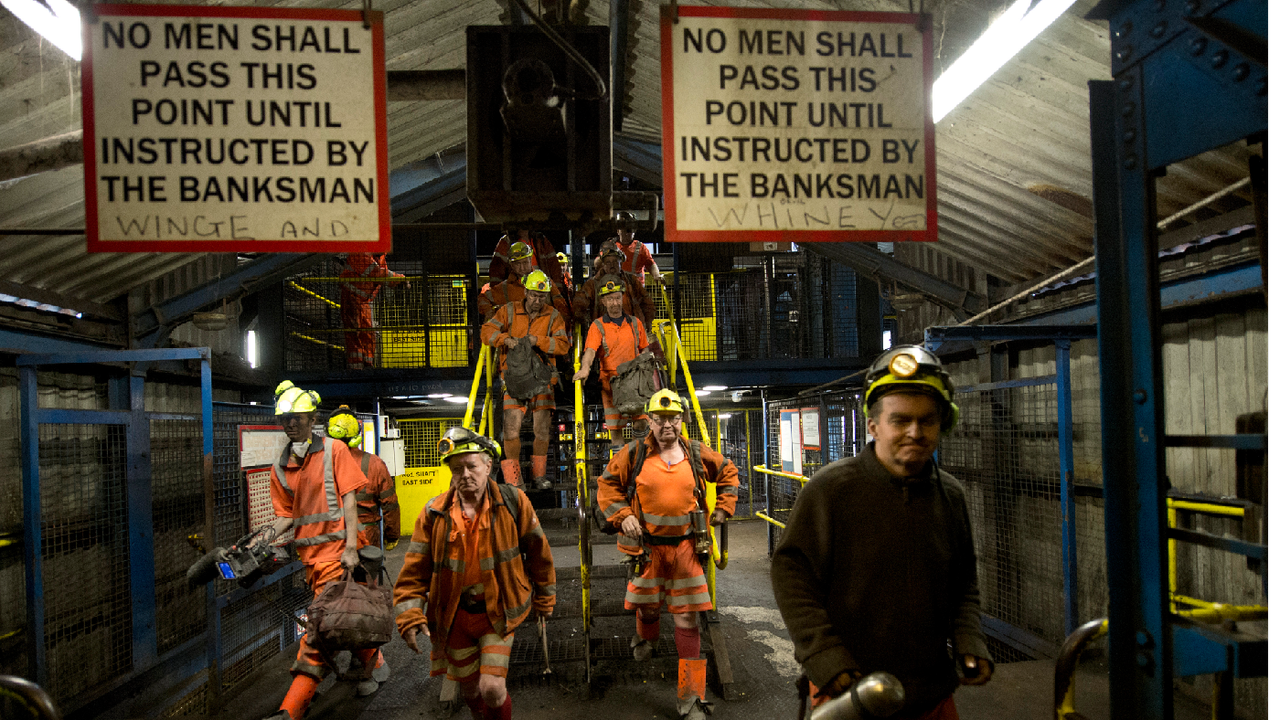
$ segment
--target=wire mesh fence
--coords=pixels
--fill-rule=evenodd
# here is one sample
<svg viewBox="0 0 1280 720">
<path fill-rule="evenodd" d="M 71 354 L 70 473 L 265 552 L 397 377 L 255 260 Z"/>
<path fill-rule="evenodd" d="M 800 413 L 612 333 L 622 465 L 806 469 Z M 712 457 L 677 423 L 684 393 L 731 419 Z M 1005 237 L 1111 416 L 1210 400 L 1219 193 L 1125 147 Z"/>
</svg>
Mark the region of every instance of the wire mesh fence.
<svg viewBox="0 0 1280 720">
<path fill-rule="evenodd" d="M 119 678 L 132 670 L 132 599 L 130 593 L 128 518 L 126 490 L 126 451 L 124 426 L 76 424 L 43 425 L 39 425 L 39 468 L 41 483 L 43 594 L 45 621 L 44 645 L 49 681 L 47 691 L 60 703 Z"/>
<path fill-rule="evenodd" d="M 150 424 L 154 554 L 155 559 L 158 653 L 163 654 L 203 632 L 206 618 L 206 594 L 203 587 L 190 587 L 185 576 L 193 554 L 188 538 L 204 531 L 205 503 L 202 469 L 203 440 L 200 420 L 152 420 Z"/>
<path fill-rule="evenodd" d="M 978 564 L 978 579 L 984 612 L 1055 644 L 1065 639 L 1062 549 L 1062 521 L 1058 443 L 1056 382 L 1053 376 L 1023 380 L 1017 388 L 1001 382 L 958 389 L 955 402 L 960 408 L 960 422 L 940 443 L 938 453 L 940 464 L 965 486 Z"/>
<path fill-rule="evenodd" d="M 477 294 L 474 275 L 423 275 L 420 261 L 396 261 L 387 265 L 396 276 L 352 278 L 344 262 L 332 258 L 284 282 L 285 324 L 285 364 L 287 371 L 334 371 L 385 368 L 465 367 L 471 362 L 472 331 L 469 311 Z"/>
</svg>

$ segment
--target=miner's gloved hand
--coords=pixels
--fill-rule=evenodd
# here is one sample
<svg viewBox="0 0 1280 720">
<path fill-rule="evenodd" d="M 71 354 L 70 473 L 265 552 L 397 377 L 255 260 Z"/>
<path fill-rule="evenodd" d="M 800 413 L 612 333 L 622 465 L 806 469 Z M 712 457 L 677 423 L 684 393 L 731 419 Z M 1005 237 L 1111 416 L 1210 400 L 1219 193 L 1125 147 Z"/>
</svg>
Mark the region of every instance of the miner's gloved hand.
<svg viewBox="0 0 1280 720">
<path fill-rule="evenodd" d="M 589 376 L 590 367 L 583 367 L 576 373 L 572 376 L 572 381 L 576 382 L 584 380 Z"/>
<path fill-rule="evenodd" d="M 729 517 L 727 511 L 721 508 L 718 508 L 713 511 L 710 521 L 710 525 L 717 526 L 726 522 Z"/>
<path fill-rule="evenodd" d="M 421 650 L 419 647 L 417 640 L 419 636 L 423 634 L 421 630 L 421 626 L 416 626 L 406 632 L 403 636 L 407 646 L 417 654 L 421 654 Z"/>
<path fill-rule="evenodd" d="M 835 698 L 853 686 L 856 679 L 860 677 L 860 673 L 843 671 L 835 677 L 819 690 L 819 694 L 824 695 L 830 698 Z"/>
<path fill-rule="evenodd" d="M 625 518 L 621 523 L 621 530 L 623 534 L 632 539 L 638 539 L 641 537 L 642 527 L 639 520 L 633 514 Z"/>
<path fill-rule="evenodd" d="M 519 341 L 515 338 L 509 337 L 504 340 L 504 345 L 509 349 L 514 349 L 517 345 Z"/>
<path fill-rule="evenodd" d="M 963 675 L 960 679 L 960 683 L 964 685 L 983 685 L 991 679 L 993 672 L 993 668 L 990 662 L 971 654 L 964 654 L 962 658 L 962 665 Z"/>
</svg>

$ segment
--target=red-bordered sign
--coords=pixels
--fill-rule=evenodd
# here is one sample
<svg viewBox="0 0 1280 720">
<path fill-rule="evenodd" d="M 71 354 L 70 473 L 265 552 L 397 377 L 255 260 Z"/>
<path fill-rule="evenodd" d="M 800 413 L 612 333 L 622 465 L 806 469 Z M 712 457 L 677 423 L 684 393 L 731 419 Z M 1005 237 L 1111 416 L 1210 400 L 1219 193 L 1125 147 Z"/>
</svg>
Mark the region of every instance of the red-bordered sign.
<svg viewBox="0 0 1280 720">
<path fill-rule="evenodd" d="M 85 27 L 82 71 L 87 243 L 90 252 L 119 251 L 387 252 L 391 247 L 386 118 L 386 72 L 382 14 L 361 11 L 240 7 L 99 4 Z"/>
<path fill-rule="evenodd" d="M 681 242 L 937 241 L 937 196 L 934 133 L 931 112 L 932 52 L 931 26 L 914 14 L 678 6 L 676 23 L 670 6 L 663 6 L 661 37 L 664 181 L 666 240 Z"/>
</svg>

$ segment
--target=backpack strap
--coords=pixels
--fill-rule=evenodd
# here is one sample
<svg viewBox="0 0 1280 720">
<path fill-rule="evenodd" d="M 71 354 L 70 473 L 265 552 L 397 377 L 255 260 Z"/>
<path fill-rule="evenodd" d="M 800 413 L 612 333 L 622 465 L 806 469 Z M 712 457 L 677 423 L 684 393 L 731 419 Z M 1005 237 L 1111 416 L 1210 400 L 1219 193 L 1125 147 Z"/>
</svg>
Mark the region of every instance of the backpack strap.
<svg viewBox="0 0 1280 720">
<path fill-rule="evenodd" d="M 626 446 L 626 450 L 629 454 L 629 472 L 624 490 L 629 503 L 636 495 L 636 481 L 642 468 L 645 457 L 643 437 L 632 441 Z"/>
<path fill-rule="evenodd" d="M 503 483 L 497 484 L 504 504 L 515 523 L 518 533 L 519 527 L 519 502 L 517 493 L 518 491 L 514 486 Z"/>
<path fill-rule="evenodd" d="M 596 327 L 601 337 L 601 348 L 605 357 L 608 357 L 608 349 L 607 342 L 605 338 L 605 330 L 601 318 L 597 318 L 593 321 L 592 325 Z"/>
<path fill-rule="evenodd" d="M 370 453 L 365 452 L 362 458 L 361 463 L 361 469 L 362 473 L 368 478 L 369 469 L 371 460 L 370 459 Z"/>
<path fill-rule="evenodd" d="M 633 338 L 634 338 L 637 355 L 645 349 L 641 347 L 639 331 L 639 319 L 634 316 L 628 316 L 627 322 L 631 325 L 633 332 Z"/>
</svg>

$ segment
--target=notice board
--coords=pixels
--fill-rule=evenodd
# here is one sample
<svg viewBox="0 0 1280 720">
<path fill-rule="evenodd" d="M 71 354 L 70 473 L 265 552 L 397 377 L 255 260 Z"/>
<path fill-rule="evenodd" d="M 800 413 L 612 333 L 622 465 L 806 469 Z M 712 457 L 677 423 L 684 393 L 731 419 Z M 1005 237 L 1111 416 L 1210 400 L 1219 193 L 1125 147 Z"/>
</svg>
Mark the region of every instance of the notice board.
<svg viewBox="0 0 1280 720">
<path fill-rule="evenodd" d="M 90 252 L 124 251 L 387 252 L 391 245 L 386 120 L 386 79 L 382 15 L 377 12 L 251 7 L 97 4 L 84 28 L 82 72 L 87 245 Z"/>
<path fill-rule="evenodd" d="M 275 514 L 270 495 L 270 477 L 271 467 L 278 459 L 289 443 L 288 437 L 278 425 L 243 425 L 239 427 L 240 465 L 245 478 L 247 530 L 252 530 L 274 522 Z M 285 533 L 291 537 L 291 530 Z"/>
<path fill-rule="evenodd" d="M 673 241 L 771 242 L 822 241 L 936 241 L 937 235 L 935 147 L 931 111 L 932 51 L 931 24 L 917 14 L 678 6 L 663 6 L 661 36 L 664 180 L 666 239 Z"/>
</svg>

